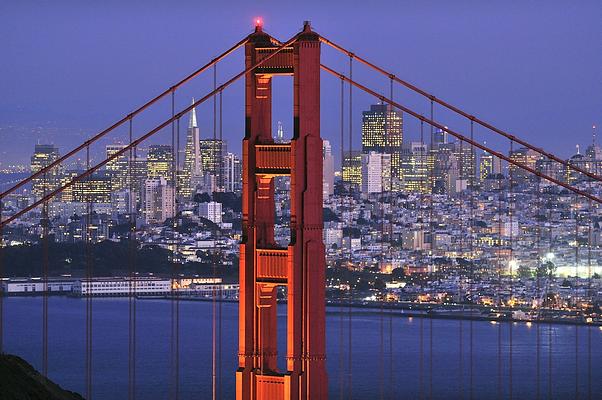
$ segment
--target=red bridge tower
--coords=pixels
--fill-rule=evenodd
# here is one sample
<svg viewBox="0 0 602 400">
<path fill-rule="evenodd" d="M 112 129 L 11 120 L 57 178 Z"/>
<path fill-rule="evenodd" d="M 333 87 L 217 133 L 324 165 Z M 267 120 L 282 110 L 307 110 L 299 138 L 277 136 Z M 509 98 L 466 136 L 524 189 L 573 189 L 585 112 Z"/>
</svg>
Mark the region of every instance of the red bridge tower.
<svg viewBox="0 0 602 400">
<path fill-rule="evenodd" d="M 325 256 L 322 235 L 322 141 L 320 135 L 320 40 L 307 21 L 299 39 L 246 76 L 246 124 L 243 145 L 243 235 L 240 251 L 239 356 L 239 367 L 236 374 L 237 400 L 317 399 L 327 399 L 327 378 L 325 365 Z M 294 82 L 294 134 L 290 144 L 273 143 L 271 128 L 272 78 L 278 75 L 292 75 Z M 277 248 L 274 239 L 274 185 L 273 178 L 277 176 L 290 176 L 291 233 L 288 248 Z M 277 369 L 277 329 L 276 296 L 278 286 L 286 286 L 288 295 L 286 372 Z M 275 51 L 280 44 L 263 31 L 259 24 L 245 47 L 245 61 L 248 68 Z"/>
</svg>

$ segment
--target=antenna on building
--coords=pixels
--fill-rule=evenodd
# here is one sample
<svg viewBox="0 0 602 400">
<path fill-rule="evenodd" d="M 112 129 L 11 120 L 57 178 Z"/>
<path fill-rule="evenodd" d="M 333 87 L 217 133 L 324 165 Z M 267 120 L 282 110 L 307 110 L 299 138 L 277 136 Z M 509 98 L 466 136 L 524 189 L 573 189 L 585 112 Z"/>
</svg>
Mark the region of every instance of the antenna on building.
<svg viewBox="0 0 602 400">
<path fill-rule="evenodd" d="M 592 146 L 595 147 L 596 145 L 596 126 L 594 123 L 592 126 Z"/>
<path fill-rule="evenodd" d="M 576 146 L 577 155 L 581 154 L 580 153 L 580 146 L 578 143 Z"/>
</svg>

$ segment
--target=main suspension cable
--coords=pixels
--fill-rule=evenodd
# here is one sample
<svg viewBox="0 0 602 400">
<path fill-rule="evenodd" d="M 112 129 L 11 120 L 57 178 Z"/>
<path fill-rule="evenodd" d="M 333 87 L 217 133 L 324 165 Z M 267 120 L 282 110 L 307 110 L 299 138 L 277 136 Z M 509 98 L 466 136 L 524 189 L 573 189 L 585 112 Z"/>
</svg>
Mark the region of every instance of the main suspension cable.
<svg viewBox="0 0 602 400">
<path fill-rule="evenodd" d="M 95 165 L 89 168 L 83 173 L 75 177 L 71 180 L 48 194 L 39 200 L 19 211 L 0 223 L 0 228 L 6 225 L 47 201 L 71 186 L 76 182 L 80 181 L 93 173 L 108 163 L 126 153 L 129 149 L 138 145 L 162 129 L 166 127 L 192 110 L 192 109 L 201 104 L 245 75 L 259 67 L 297 40 L 300 34 L 295 35 L 295 36 L 261 60 L 230 78 L 230 79 L 200 99 L 194 102 L 181 111 L 154 128 L 117 152 Z M 89 143 L 89 140 L 84 143 Z"/>
<path fill-rule="evenodd" d="M 192 79 L 198 76 L 214 65 L 216 64 L 247 43 L 249 39 L 248 35 L 223 53 L 195 71 L 160 94 L 126 116 L 108 128 L 100 132 L 77 147 L 71 150 L 48 165 L 15 185 L 4 192 L 0 193 L 0 199 L 1 199 L 36 178 L 58 166 L 64 161 L 100 139 L 149 107 L 155 103 Z"/>
<path fill-rule="evenodd" d="M 346 55 L 351 55 L 361 63 L 413 91 L 462 116 L 469 119 L 493 132 L 513 141 L 538 153 L 564 166 L 570 171 L 571 169 L 597 181 L 602 182 L 602 177 L 592 173 L 583 168 L 568 162 L 525 141 L 498 128 L 444 101 L 408 82 L 401 79 L 395 75 L 383 69 L 350 51 L 320 35 L 320 41 L 324 43 Z"/>
</svg>

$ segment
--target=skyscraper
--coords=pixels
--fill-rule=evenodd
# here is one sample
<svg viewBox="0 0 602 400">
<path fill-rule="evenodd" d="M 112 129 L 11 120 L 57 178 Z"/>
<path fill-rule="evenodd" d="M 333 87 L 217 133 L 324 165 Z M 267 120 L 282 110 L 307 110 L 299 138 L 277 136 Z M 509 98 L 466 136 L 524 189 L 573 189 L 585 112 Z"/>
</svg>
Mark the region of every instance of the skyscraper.
<svg viewBox="0 0 602 400">
<path fill-rule="evenodd" d="M 107 163 L 105 167 L 108 175 L 110 177 L 112 190 L 115 191 L 126 188 L 129 183 L 128 176 L 129 178 L 129 152 L 126 152 Z M 119 144 L 106 145 L 106 156 L 107 158 L 115 154 L 127 146 Z"/>
<path fill-rule="evenodd" d="M 242 166 L 241 161 L 235 154 L 231 153 L 227 153 L 224 161 L 225 165 L 225 186 L 224 190 L 227 192 L 239 192 L 242 188 Z"/>
<path fill-rule="evenodd" d="M 334 159 L 332 153 L 330 142 L 327 140 L 323 140 L 323 197 L 326 198 L 329 196 L 334 194 Z"/>
<path fill-rule="evenodd" d="M 58 147 L 51 145 L 43 145 L 39 144 L 35 146 L 34 153 L 31 158 L 31 174 L 35 173 L 46 167 L 59 158 L 59 152 Z M 57 187 L 60 180 L 60 171 L 59 167 L 55 167 L 32 181 L 32 192 L 37 197 L 41 197 L 46 193 Z"/>
<path fill-rule="evenodd" d="M 202 170 L 200 152 L 200 132 L 197 124 L 196 113 L 196 108 L 191 109 L 189 124 L 187 132 L 187 138 L 185 150 L 185 155 L 183 168 L 179 176 L 180 178 L 179 190 L 181 195 L 185 198 L 190 198 L 194 193 L 197 185 L 201 183 L 202 175 Z"/>
<path fill-rule="evenodd" d="M 147 160 L 148 178 L 152 178 L 163 177 L 166 181 L 171 183 L 172 179 L 173 163 L 173 157 L 172 146 L 168 145 L 151 145 L 149 149 Z"/>
<path fill-rule="evenodd" d="M 146 180 L 143 195 L 143 204 L 142 211 L 147 223 L 161 223 L 175 215 L 175 200 L 174 187 L 168 184 L 167 180 L 163 177 L 155 177 Z"/>
<path fill-rule="evenodd" d="M 401 153 L 402 157 L 402 186 L 404 191 L 411 192 L 430 193 L 432 187 L 431 180 L 431 172 L 428 165 L 432 165 L 432 158 L 429 154 L 426 143 L 413 142 L 408 146 L 404 146 Z"/>
<path fill-rule="evenodd" d="M 348 151 L 344 153 L 342 163 L 342 180 L 345 182 L 360 185 L 362 184 L 361 161 L 361 153 L 358 151 L 354 151 L 348 152 Z"/>
<path fill-rule="evenodd" d="M 370 111 L 363 111 L 362 126 L 362 152 L 366 154 L 372 151 L 383 154 L 386 153 L 391 154 L 391 166 L 393 186 L 392 191 L 398 191 L 402 189 L 400 184 L 402 175 L 401 166 L 401 152 L 403 140 L 403 114 L 387 104 L 370 105 Z"/>
<path fill-rule="evenodd" d="M 389 189 L 390 178 L 391 156 L 390 154 L 383 154 L 372 151 L 367 154 L 362 154 L 362 164 L 361 168 L 362 174 L 362 185 L 361 191 L 366 194 L 375 193 L 380 193 Z"/>
<path fill-rule="evenodd" d="M 202 139 L 200 142 L 200 147 L 201 167 L 204 175 L 209 175 L 215 183 L 215 190 L 223 190 L 224 181 L 223 177 L 224 171 L 224 165 L 223 160 L 224 156 L 227 152 L 226 142 L 218 139 Z M 206 176 L 204 180 L 208 180 Z"/>
</svg>

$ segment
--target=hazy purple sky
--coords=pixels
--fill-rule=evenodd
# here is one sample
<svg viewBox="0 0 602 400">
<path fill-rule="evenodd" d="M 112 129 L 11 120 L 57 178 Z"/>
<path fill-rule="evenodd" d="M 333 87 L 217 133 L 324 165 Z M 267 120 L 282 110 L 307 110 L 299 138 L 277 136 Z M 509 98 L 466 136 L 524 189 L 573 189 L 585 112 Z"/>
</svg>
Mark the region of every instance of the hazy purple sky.
<svg viewBox="0 0 602 400">
<path fill-rule="evenodd" d="M 117 120 L 233 44 L 251 31 L 253 16 L 263 16 L 266 31 L 284 40 L 301 28 L 303 20 L 311 20 L 316 31 L 387 68 L 399 76 L 499 126 L 565 157 L 572 155 L 576 143 L 590 144 L 592 123 L 602 124 L 602 3 L 598 1 L 294 1 L 76 1 L 5 1 L 0 2 L 0 162 L 27 159 L 36 141 L 59 143 L 62 152 Z M 243 131 L 242 86 L 238 84 L 224 94 L 224 134 L 233 150 L 238 152 Z M 333 141 L 337 152 L 339 129 L 339 83 L 328 75 L 323 75 L 322 136 Z M 274 87 L 279 91 L 274 120 L 282 120 L 288 135 L 291 129 L 291 84 L 283 77 Z M 208 92 L 212 83 L 211 73 L 176 94 L 178 107 Z M 373 100 L 354 92 L 354 142 L 359 143 L 361 113 Z M 389 90 L 387 81 L 357 66 L 355 77 L 380 91 Z M 218 70 L 220 82 L 243 68 L 243 61 L 240 51 Z M 212 135 L 212 102 L 198 110 L 202 136 Z M 397 88 L 395 97 L 425 113 L 427 105 Z M 346 60 L 325 48 L 323 61 L 338 68 L 346 68 Z M 170 107 L 165 103 L 147 119 L 148 128 L 168 115 Z M 407 119 L 405 137 L 417 140 L 417 125 Z M 465 131 L 465 125 L 438 113 L 442 121 Z M 488 142 L 507 149 L 508 144 L 487 138 Z M 170 140 L 166 133 L 155 141 Z"/>
</svg>

